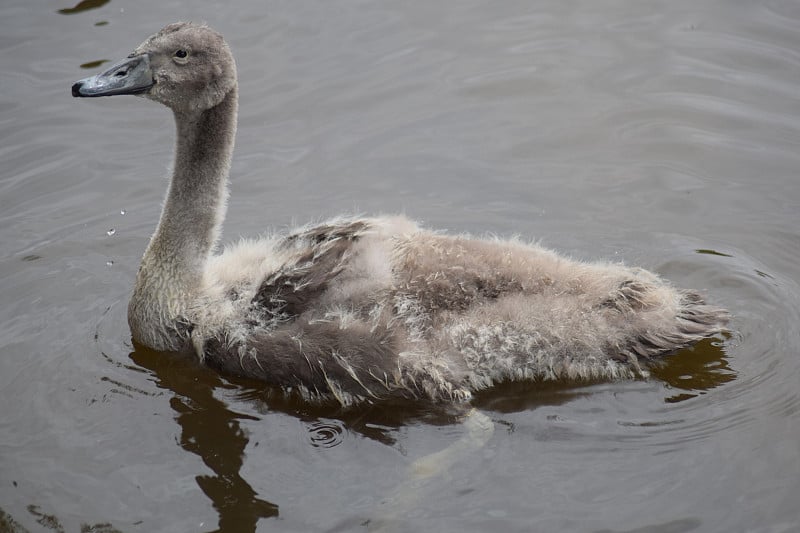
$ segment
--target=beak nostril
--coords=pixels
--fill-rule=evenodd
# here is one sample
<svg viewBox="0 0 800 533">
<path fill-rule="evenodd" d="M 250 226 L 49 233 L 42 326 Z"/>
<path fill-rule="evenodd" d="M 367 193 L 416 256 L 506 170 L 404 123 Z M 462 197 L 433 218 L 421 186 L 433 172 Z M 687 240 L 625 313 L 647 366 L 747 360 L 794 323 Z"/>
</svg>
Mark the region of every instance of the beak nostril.
<svg viewBox="0 0 800 533">
<path fill-rule="evenodd" d="M 114 76 L 119 77 L 123 77 L 127 75 L 127 70 L 122 70 L 115 73 Z"/>
</svg>

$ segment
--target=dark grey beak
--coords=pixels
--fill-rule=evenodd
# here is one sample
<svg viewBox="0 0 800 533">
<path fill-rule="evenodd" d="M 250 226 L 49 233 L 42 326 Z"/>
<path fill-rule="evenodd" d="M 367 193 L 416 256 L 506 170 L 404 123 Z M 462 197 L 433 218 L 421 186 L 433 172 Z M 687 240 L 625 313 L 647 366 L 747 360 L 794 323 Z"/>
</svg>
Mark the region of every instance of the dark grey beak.
<svg viewBox="0 0 800 533">
<path fill-rule="evenodd" d="M 76 82 L 72 87 L 72 96 L 77 97 L 93 97 L 132 94 L 139 94 L 146 91 L 155 84 L 150 66 L 149 57 L 146 53 L 125 59 L 99 74 Z"/>
</svg>

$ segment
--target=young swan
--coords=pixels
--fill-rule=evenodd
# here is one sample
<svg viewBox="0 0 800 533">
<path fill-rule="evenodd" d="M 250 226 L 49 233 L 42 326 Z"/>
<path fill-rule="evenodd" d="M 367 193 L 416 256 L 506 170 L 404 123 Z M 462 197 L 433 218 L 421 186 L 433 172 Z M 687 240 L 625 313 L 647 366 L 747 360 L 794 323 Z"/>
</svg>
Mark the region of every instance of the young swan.
<svg viewBox="0 0 800 533">
<path fill-rule="evenodd" d="M 80 98 L 134 93 L 172 108 L 177 128 L 174 170 L 159 223 L 142 260 L 127 314 L 134 341 L 160 351 L 193 350 L 207 365 L 228 373 L 252 377 L 315 401 L 335 400 L 343 404 L 392 399 L 469 400 L 473 392 L 506 380 L 611 379 L 646 375 L 639 361 L 676 351 L 722 331 L 729 317 L 726 311 L 706 304 L 697 292 L 677 290 L 649 271 L 614 264 L 574 262 L 540 247 L 515 241 L 442 235 L 423 229 L 404 217 L 342 218 L 258 240 L 244 241 L 217 255 L 214 251 L 226 207 L 227 183 L 237 121 L 237 80 L 234 59 L 221 35 L 204 25 L 175 22 L 146 40 L 127 59 L 102 73 L 73 84 L 72 95 Z"/>
</svg>

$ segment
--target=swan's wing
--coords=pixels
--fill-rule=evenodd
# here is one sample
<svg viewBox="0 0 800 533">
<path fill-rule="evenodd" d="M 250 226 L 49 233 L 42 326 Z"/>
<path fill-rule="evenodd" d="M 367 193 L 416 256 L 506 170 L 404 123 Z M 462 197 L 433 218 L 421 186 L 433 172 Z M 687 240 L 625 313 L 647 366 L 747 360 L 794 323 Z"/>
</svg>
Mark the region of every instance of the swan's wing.
<svg viewBox="0 0 800 533">
<path fill-rule="evenodd" d="M 206 364 L 216 369 L 237 375 L 253 377 L 285 390 L 297 390 L 309 401 L 321 401 L 333 398 L 344 406 L 367 399 L 416 398 L 422 396 L 421 392 L 407 387 L 406 381 L 413 383 L 411 379 L 405 379 L 396 362 L 398 341 L 393 331 L 386 327 L 375 328 L 363 321 L 353 321 L 345 325 L 335 320 L 312 320 L 300 318 L 272 330 L 254 329 L 244 338 L 233 342 L 225 338 L 211 338 L 205 343 Z"/>
<path fill-rule="evenodd" d="M 286 244 L 306 243 L 319 244 L 340 239 L 344 239 L 350 241 L 354 241 L 369 230 L 372 224 L 368 219 L 338 219 L 318 225 L 302 228 L 286 236 Z"/>
<path fill-rule="evenodd" d="M 285 318 L 296 317 L 308 309 L 327 289 L 331 281 L 343 271 L 352 252 L 353 245 L 370 226 L 366 221 L 356 220 L 337 223 L 330 223 L 305 229 L 289 235 L 280 246 L 295 250 L 291 260 L 275 272 L 265 278 L 254 295 L 252 302 L 274 316 L 279 315 Z"/>
</svg>

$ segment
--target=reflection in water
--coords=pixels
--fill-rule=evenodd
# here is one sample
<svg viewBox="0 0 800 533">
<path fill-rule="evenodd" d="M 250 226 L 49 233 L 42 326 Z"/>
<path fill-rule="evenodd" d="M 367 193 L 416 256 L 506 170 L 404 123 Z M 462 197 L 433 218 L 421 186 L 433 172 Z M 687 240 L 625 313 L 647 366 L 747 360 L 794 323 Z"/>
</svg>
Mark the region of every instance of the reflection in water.
<svg viewBox="0 0 800 533">
<path fill-rule="evenodd" d="M 771 275 L 757 269 L 754 269 L 754 272 L 759 276 L 763 278 L 774 280 L 775 278 Z"/>
<path fill-rule="evenodd" d="M 498 385 L 488 390 L 478 393 L 473 400 L 473 405 L 478 408 L 503 413 L 512 413 L 535 409 L 547 405 L 553 406 L 561 405 L 581 397 L 592 394 L 587 387 L 600 381 L 587 381 L 576 382 L 551 381 L 535 382 L 510 382 Z"/>
<path fill-rule="evenodd" d="M 664 399 L 669 403 L 675 403 L 691 398 L 736 379 L 737 373 L 730 368 L 721 340 L 705 339 L 692 347 L 678 352 L 664 360 L 662 364 L 652 365 L 651 370 L 652 376 L 665 382 L 673 388 L 685 391 Z"/>
<path fill-rule="evenodd" d="M 170 390 L 174 395 L 170 401 L 181 429 L 180 445 L 184 449 L 199 456 L 216 475 L 196 475 L 197 484 L 211 501 L 219 516 L 218 531 L 239 532 L 255 531 L 258 519 L 278 516 L 278 505 L 257 498 L 254 490 L 240 475 L 245 450 L 249 440 L 238 421 L 242 419 L 255 420 L 259 418 L 230 410 L 226 404 L 213 395 L 216 389 L 238 390 L 236 397 L 244 401 L 267 406 L 270 410 L 284 412 L 307 423 L 312 446 L 330 448 L 341 443 L 346 429 L 388 445 L 395 445 L 394 434 L 397 428 L 415 421 L 436 425 L 449 425 L 457 422 L 466 411 L 466 407 L 435 407 L 419 403 L 385 404 L 344 410 L 338 405 L 310 405 L 295 398 L 289 398 L 265 388 L 262 383 L 236 378 L 222 378 L 210 369 L 203 367 L 192 357 L 161 353 L 136 345 L 130 356 L 133 362 L 153 373 L 158 387 Z M 399 490 L 400 502 L 412 498 L 413 490 Z M 412 476 L 408 482 L 418 483 L 420 478 Z M 459 457 L 457 452 L 443 454 Z"/>
<path fill-rule="evenodd" d="M 650 365 L 649 369 L 652 377 L 666 383 L 672 388 L 684 391 L 664 399 L 666 403 L 674 403 L 689 399 L 736 379 L 737 375 L 729 366 L 722 340 L 717 339 L 704 339 L 692 347 L 655 361 Z M 573 383 L 561 382 L 540 382 L 533 385 L 525 382 L 508 383 L 478 394 L 473 404 L 477 407 L 505 413 L 517 412 L 536 408 L 545 405 L 559 405 L 583 396 L 589 396 L 591 392 L 586 386 L 602 382 L 582 381 Z"/>
<path fill-rule="evenodd" d="M 706 255 L 713 255 L 723 257 L 733 257 L 733 256 L 725 253 L 710 249 L 696 249 L 695 252 L 699 254 Z"/>
<path fill-rule="evenodd" d="M 673 520 L 663 523 L 649 525 L 632 529 L 618 530 L 612 530 L 606 529 L 598 530 L 594 533 L 685 533 L 697 529 L 702 525 L 702 521 L 697 518 L 689 518 Z"/>
<path fill-rule="evenodd" d="M 266 409 L 287 413 L 307 423 L 311 446 L 325 448 L 339 446 L 349 430 L 390 446 L 396 445 L 395 436 L 399 427 L 416 422 L 434 425 L 463 424 L 468 406 L 438 406 L 416 403 L 369 405 L 346 409 L 336 405 L 311 405 L 299 399 L 285 396 L 257 382 L 235 378 L 223 378 L 186 356 L 166 355 L 137 346 L 129 357 L 138 365 L 151 371 L 157 379 L 155 384 L 174 393 L 170 403 L 181 429 L 180 447 L 200 457 L 215 475 L 198 475 L 195 480 L 219 514 L 219 531 L 255 531 L 259 519 L 278 515 L 278 505 L 257 498 L 254 489 L 240 476 L 245 450 L 250 441 L 238 421 L 259 419 L 251 415 L 234 412 L 214 394 L 217 389 L 232 390 L 236 399 L 256 405 L 255 411 Z M 679 402 L 736 379 L 736 373 L 730 369 L 720 340 L 710 339 L 673 355 L 651 369 L 654 377 L 683 392 L 665 399 L 666 402 Z M 565 403 L 591 393 L 585 383 L 544 382 L 540 383 L 508 383 L 477 395 L 472 405 L 478 409 L 508 413 Z M 412 471 L 406 487 L 390 500 L 400 503 L 413 500 L 411 486 L 419 487 L 422 479 Z M 459 460 L 470 453 L 448 449 L 432 456 L 437 464 L 442 456 Z M 473 450 L 482 439 L 465 438 L 455 444 Z M 381 517 L 384 521 L 393 514 L 384 512 Z M 424 479 L 437 476 L 425 475 Z"/>
<path fill-rule="evenodd" d="M 15 520 L 15 519 L 0 508 L 0 530 L 4 533 L 26 533 L 29 531 Z"/>
<path fill-rule="evenodd" d="M 102 65 L 103 64 L 110 61 L 111 60 L 105 59 L 99 59 L 101 60 L 97 60 L 84 63 L 78 66 L 81 68 L 84 69 L 95 69 Z"/>
<path fill-rule="evenodd" d="M 44 513 L 38 505 L 27 505 L 28 512 L 36 518 L 36 522 L 45 529 L 61 533 L 65 532 L 64 526 L 55 515 Z M 31 532 L 0 507 L 0 532 L 5 533 L 29 533 Z M 80 530 L 81 532 L 92 533 L 122 533 L 109 523 L 99 523 L 91 525 L 83 523 Z"/>
<path fill-rule="evenodd" d="M 64 531 L 63 527 L 56 516 L 41 511 L 38 505 L 27 505 L 27 511 L 37 518 L 36 522 L 45 528 L 55 531 Z"/>
<path fill-rule="evenodd" d="M 261 382 L 236 378 L 227 379 L 241 385 L 241 390 L 235 395 L 237 399 L 267 406 L 272 411 L 281 412 L 299 419 L 307 424 L 312 444 L 317 447 L 331 447 L 340 444 L 344 429 L 388 446 L 396 445 L 396 431 L 403 426 L 418 422 L 435 426 L 444 426 L 456 423 L 470 410 L 470 406 L 456 405 L 434 405 L 423 402 L 402 401 L 396 402 L 384 402 L 376 405 L 366 404 L 343 408 L 338 403 L 320 404 L 310 404 L 298 397 L 292 396 L 287 397 L 283 392 L 268 388 Z"/>
<path fill-rule="evenodd" d="M 174 392 L 170 405 L 178 415 L 176 419 L 182 430 L 179 444 L 185 449 L 199 456 L 216 475 L 197 475 L 196 480 L 198 485 L 211 501 L 219 516 L 218 531 L 254 531 L 259 518 L 278 516 L 278 505 L 257 498 L 254 489 L 239 475 L 248 439 L 237 420 L 257 418 L 230 411 L 225 404 L 213 395 L 216 388 L 229 387 L 217 376 L 188 358 L 172 355 L 168 356 L 139 346 L 129 356 L 135 363 L 152 371 L 157 379 L 156 385 Z"/>
<path fill-rule="evenodd" d="M 60 10 L 56 11 L 61 14 L 70 15 L 79 13 L 93 9 L 99 8 L 105 5 L 111 1 L 109 0 L 83 0 L 71 8 L 58 9 Z"/>
</svg>

